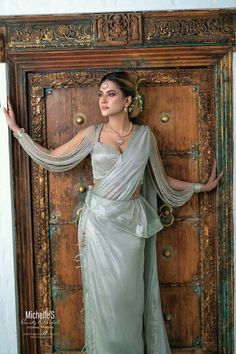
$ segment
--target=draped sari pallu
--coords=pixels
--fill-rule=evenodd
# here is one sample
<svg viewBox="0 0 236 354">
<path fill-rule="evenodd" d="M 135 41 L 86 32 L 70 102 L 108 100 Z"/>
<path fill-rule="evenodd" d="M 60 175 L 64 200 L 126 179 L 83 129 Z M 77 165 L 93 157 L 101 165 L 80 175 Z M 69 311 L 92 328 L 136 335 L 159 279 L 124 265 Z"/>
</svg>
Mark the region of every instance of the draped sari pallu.
<svg viewBox="0 0 236 354">
<path fill-rule="evenodd" d="M 157 194 L 166 203 L 174 208 L 180 206 L 190 199 L 194 192 L 194 185 L 184 191 L 175 191 L 168 184 L 159 153 L 155 137 L 150 128 L 146 124 L 135 128 L 124 152 L 117 157 L 113 165 L 96 184 L 94 188 L 88 190 L 78 226 L 78 235 L 79 253 L 83 283 L 83 297 L 85 313 L 85 350 L 87 354 L 171 354 L 162 314 L 158 281 L 156 254 L 156 235 L 163 227 L 158 215 Z M 48 170 L 56 172 L 66 171 L 77 165 L 83 158 L 89 154 L 95 159 L 92 172 L 96 173 L 96 160 L 98 137 L 102 124 L 91 126 L 90 132 L 80 144 L 71 153 L 58 157 L 53 156 L 33 141 L 25 132 L 19 138 L 19 142 L 28 154 L 38 163 Z M 140 197 L 131 200 L 131 197 L 143 178 Z M 106 144 L 102 147 L 106 150 Z"/>
</svg>

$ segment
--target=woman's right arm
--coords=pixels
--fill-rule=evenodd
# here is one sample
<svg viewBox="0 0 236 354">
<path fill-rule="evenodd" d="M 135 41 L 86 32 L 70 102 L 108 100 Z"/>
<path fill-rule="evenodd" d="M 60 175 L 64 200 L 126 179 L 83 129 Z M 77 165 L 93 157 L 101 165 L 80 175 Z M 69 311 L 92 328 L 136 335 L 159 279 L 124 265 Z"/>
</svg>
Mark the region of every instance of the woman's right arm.
<svg viewBox="0 0 236 354">
<path fill-rule="evenodd" d="M 69 153 L 75 150 L 76 148 L 83 140 L 88 134 L 92 126 L 88 126 L 88 127 L 81 130 L 70 140 L 64 144 L 54 149 L 49 150 L 41 146 L 35 142 L 34 143 L 43 150 L 52 156 L 56 156 L 59 157 Z M 17 125 L 14 112 L 11 103 L 9 99 L 8 100 L 8 105 L 7 109 L 3 108 L 3 109 L 8 127 L 15 133 L 19 132 L 23 129 Z"/>
</svg>

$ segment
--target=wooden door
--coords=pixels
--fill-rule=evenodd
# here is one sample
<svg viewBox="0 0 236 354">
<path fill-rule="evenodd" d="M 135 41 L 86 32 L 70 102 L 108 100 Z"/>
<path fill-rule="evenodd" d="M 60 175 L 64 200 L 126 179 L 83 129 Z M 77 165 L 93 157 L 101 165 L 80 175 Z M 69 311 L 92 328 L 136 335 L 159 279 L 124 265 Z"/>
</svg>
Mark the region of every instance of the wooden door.
<svg viewBox="0 0 236 354">
<path fill-rule="evenodd" d="M 40 324 L 40 332 L 39 345 L 42 353 L 52 352 L 72 353 L 80 353 L 84 345 L 82 286 L 81 275 L 78 260 L 76 256 L 78 252 L 76 218 L 78 209 L 82 207 L 87 188 L 92 182 L 90 158 L 88 156 L 77 168 L 62 174 L 48 173 L 32 162 L 32 178 L 34 229 L 34 246 L 37 296 L 36 301 L 38 311 L 54 311 L 56 317 Z M 183 207 L 174 211 L 175 221 L 171 227 L 162 231 L 158 236 L 157 247 L 157 255 L 164 317 L 173 353 L 217 353 L 217 300 L 216 257 L 217 253 L 215 227 L 215 204 L 214 193 L 204 195 L 197 195 Z M 170 69 L 150 71 L 131 71 L 131 75 L 140 81 L 140 90 L 145 97 L 144 122 L 151 126 L 156 136 L 166 170 L 170 176 L 190 181 L 204 181 L 208 176 L 214 154 L 212 69 L 195 69 L 178 70 Z M 97 85 L 104 72 L 80 72 L 36 73 L 28 74 L 30 111 L 32 124 L 30 129 L 33 139 L 51 148 L 63 143 L 70 139 L 79 129 L 102 120 L 96 101 L 97 97 Z"/>
<path fill-rule="evenodd" d="M 61 174 L 51 173 L 49 177 L 49 198 L 51 238 L 52 290 L 52 295 L 53 307 L 55 311 L 57 325 L 54 329 L 54 350 L 66 352 L 70 353 L 70 351 L 77 353 L 81 351 L 84 345 L 84 311 L 82 298 L 83 294 L 82 289 L 82 280 L 78 255 L 77 232 L 77 225 L 80 207 L 82 208 L 87 189 L 89 185 L 93 184 L 90 160 L 88 156 L 78 167 L 66 173 Z M 47 110 L 48 138 L 48 143 L 50 147 L 57 146 L 73 137 L 79 129 L 98 122 L 102 120 L 98 106 L 96 102 L 98 99 L 96 87 L 75 87 L 73 88 L 49 90 L 46 101 Z"/>
<path fill-rule="evenodd" d="M 184 206 L 174 211 L 175 220 L 173 225 L 159 233 L 157 240 L 157 258 L 163 310 L 165 322 L 173 353 L 217 353 L 217 344 L 214 339 L 217 333 L 217 281 L 216 277 L 217 261 L 215 213 L 215 192 L 205 195 L 196 195 Z M 144 89 L 146 99 L 145 108 L 145 120 L 152 128 L 155 133 L 163 160 L 164 167 L 169 175 L 176 178 L 193 182 L 206 180 L 212 166 L 214 154 L 215 138 L 213 133 L 214 121 L 212 102 L 213 98 L 210 89 L 213 79 L 211 70 L 185 71 L 165 71 L 165 77 L 158 71 L 156 79 L 150 80 L 149 86 Z"/>
<path fill-rule="evenodd" d="M 40 327 L 40 341 L 41 352 L 45 354 L 45 342 L 49 341 L 53 352 L 72 353 L 80 353 L 84 346 L 84 317 L 82 280 L 78 252 L 77 226 L 79 210 L 83 205 L 88 185 L 93 183 L 91 171 L 90 157 L 88 156 L 73 170 L 63 173 L 48 173 L 32 162 L 32 172 L 34 225 L 36 225 L 34 239 L 36 240 L 35 251 L 37 258 L 36 270 L 39 282 L 35 285 L 38 289 L 37 308 L 42 311 L 45 301 L 48 301 L 48 305 L 55 318 L 51 318 Z M 102 120 L 98 105 L 96 105 L 98 91 L 96 87 L 99 79 L 95 79 L 92 84 L 92 72 L 90 79 L 84 85 L 80 85 L 82 74 L 70 76 L 76 81 L 67 88 L 63 88 L 67 85 L 58 82 L 63 74 L 42 75 L 43 101 L 42 105 L 45 112 L 45 124 L 38 126 L 41 130 L 48 148 L 53 148 L 62 144 L 69 140 L 81 129 Z M 37 119 L 33 119 L 31 129 L 33 138 L 37 141 L 37 137 L 34 133 L 37 129 Z M 48 225 L 44 227 L 45 239 L 42 239 L 42 225 L 45 214 L 47 215 Z M 35 98 L 33 85 L 29 96 L 32 97 L 32 113 L 34 116 L 34 106 Z M 38 267 L 43 263 L 48 273 L 43 274 Z M 38 76 L 30 73 L 29 80 L 33 83 Z M 42 287 L 43 283 L 47 288 L 46 292 Z M 42 113 L 39 107 L 38 114 Z"/>
</svg>

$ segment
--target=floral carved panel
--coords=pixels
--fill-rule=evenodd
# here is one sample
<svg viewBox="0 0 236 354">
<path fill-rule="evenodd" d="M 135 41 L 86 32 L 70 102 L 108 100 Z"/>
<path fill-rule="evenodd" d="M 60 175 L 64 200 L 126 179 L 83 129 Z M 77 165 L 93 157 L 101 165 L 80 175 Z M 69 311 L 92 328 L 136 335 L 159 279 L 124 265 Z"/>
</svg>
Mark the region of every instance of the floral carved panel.
<svg viewBox="0 0 236 354">
<path fill-rule="evenodd" d="M 198 43 L 209 43 L 207 44 L 216 43 L 227 44 L 234 41 L 234 36 L 231 17 L 213 17 L 195 18 L 175 18 L 171 17 L 163 18 L 151 18 L 146 17 L 144 24 L 145 32 L 144 36 L 146 42 L 153 45 L 156 44 L 175 44 L 180 43 L 184 44 L 187 43 L 191 44 Z"/>
<path fill-rule="evenodd" d="M 143 12 L 138 13 L 108 13 L 79 15 L 72 19 L 68 17 L 66 20 L 54 19 L 50 22 L 46 20 L 43 22 L 39 20 L 24 22 L 19 20 L 15 23 L 8 23 L 4 32 L 6 32 L 6 39 L 4 38 L 7 50 L 15 49 L 19 50 L 36 49 L 44 49 L 91 48 L 130 46 L 128 47 L 145 46 L 172 45 L 195 45 L 199 44 L 216 45 L 233 45 L 235 41 L 234 19 L 233 14 L 212 14 L 209 16 L 201 14 L 191 14 L 188 16 L 162 14 L 155 12 L 151 14 Z"/>
<path fill-rule="evenodd" d="M 105 14 L 97 15 L 94 20 L 94 32 L 96 40 L 96 43 L 98 46 L 103 45 L 127 45 L 142 44 L 142 19 L 141 14 L 133 13 L 129 14 L 125 13 L 126 14 Z"/>
<path fill-rule="evenodd" d="M 53 48 L 90 47 L 92 44 L 92 23 L 89 19 L 85 20 L 77 21 L 77 23 L 70 24 L 23 24 L 9 25 L 7 30 L 8 42 L 8 47 L 21 49 L 22 48 Z"/>
</svg>

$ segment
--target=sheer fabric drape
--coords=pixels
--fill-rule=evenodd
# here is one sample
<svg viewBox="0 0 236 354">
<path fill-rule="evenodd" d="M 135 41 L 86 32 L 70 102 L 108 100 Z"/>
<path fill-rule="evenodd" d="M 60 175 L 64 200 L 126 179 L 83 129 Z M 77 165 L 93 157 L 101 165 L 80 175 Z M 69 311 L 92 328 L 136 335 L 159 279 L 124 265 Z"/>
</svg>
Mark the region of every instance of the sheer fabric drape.
<svg viewBox="0 0 236 354">
<path fill-rule="evenodd" d="M 116 342 L 106 342 L 105 335 L 106 330 L 113 339 L 112 334 L 107 327 L 103 310 L 105 298 L 99 297 L 99 294 L 110 294 L 109 299 L 105 299 L 110 305 L 110 311 L 117 311 L 117 316 L 121 316 L 122 301 L 116 301 L 116 293 L 110 293 L 111 278 L 103 275 L 113 269 L 112 277 L 122 285 L 122 278 L 126 273 L 121 271 L 123 262 L 129 267 L 131 279 L 127 282 L 134 293 L 138 291 L 143 292 L 143 298 L 137 299 L 138 314 L 143 313 L 144 332 L 143 337 L 143 344 L 148 354 L 170 354 L 169 346 L 162 314 L 159 289 L 156 256 L 156 235 L 163 227 L 158 215 L 157 195 L 166 203 L 173 207 L 179 207 L 188 201 L 194 193 L 194 185 L 184 191 L 175 191 L 169 186 L 159 153 L 155 136 L 148 126 L 144 125 L 137 128 L 126 150 L 117 160 L 115 164 L 97 184 L 94 189 L 88 191 L 84 208 L 78 227 L 78 233 L 85 243 L 80 252 L 82 263 L 86 326 L 86 350 L 88 354 L 132 354 L 143 353 L 143 348 L 137 349 L 131 349 L 135 342 L 139 343 L 140 339 L 135 338 L 139 329 L 127 320 L 127 324 L 114 320 L 114 325 L 120 323 L 120 333 L 116 333 Z M 50 171 L 57 172 L 64 172 L 74 167 L 93 150 L 97 132 L 100 126 L 91 126 L 90 132 L 78 146 L 71 153 L 58 157 L 52 155 L 33 141 L 28 134 L 22 133 L 18 140 L 27 153 L 34 161 Z M 140 178 L 144 178 L 140 198 L 133 201 L 129 200 L 140 182 Z M 147 223 L 152 224 L 152 228 L 139 228 L 142 232 L 137 231 L 137 223 Z M 139 260 L 137 267 L 137 280 L 133 279 L 132 274 L 137 256 Z M 127 251 L 127 247 L 136 248 L 137 253 L 134 258 Z M 104 322 L 95 326 L 95 322 L 99 322 L 99 318 L 103 318 Z M 127 219 L 130 211 L 135 215 Z M 95 281 L 100 278 L 100 283 Z M 125 319 L 125 314 L 120 320 Z M 124 300 L 123 305 L 127 304 Z"/>
</svg>

